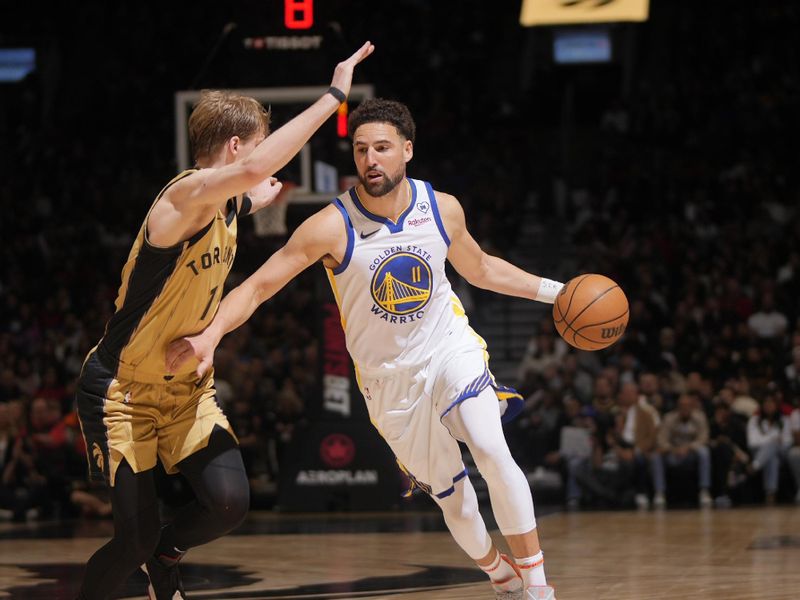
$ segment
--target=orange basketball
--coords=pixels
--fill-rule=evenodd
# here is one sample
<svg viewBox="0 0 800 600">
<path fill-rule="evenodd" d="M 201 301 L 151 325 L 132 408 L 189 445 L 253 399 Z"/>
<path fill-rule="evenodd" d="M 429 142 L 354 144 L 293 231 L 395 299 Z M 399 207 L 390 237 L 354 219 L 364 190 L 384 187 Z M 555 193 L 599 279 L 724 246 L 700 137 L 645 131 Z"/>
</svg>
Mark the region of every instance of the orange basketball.
<svg viewBox="0 0 800 600">
<path fill-rule="evenodd" d="M 608 347 L 622 336 L 628 323 L 629 315 L 628 301 L 624 292 L 613 280 L 598 274 L 585 274 L 575 277 L 567 282 L 557 296 L 553 306 L 553 316 L 556 329 L 565 341 L 578 349 L 592 351 Z"/>
</svg>

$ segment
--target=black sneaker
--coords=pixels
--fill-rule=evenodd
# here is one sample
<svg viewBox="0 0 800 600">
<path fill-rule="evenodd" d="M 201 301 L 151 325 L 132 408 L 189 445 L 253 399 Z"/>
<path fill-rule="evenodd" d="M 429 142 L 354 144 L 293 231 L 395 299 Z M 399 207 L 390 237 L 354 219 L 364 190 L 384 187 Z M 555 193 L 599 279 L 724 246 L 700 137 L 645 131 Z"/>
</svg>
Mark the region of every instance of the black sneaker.
<svg viewBox="0 0 800 600">
<path fill-rule="evenodd" d="M 178 569 L 178 560 L 173 561 L 171 565 L 167 565 L 155 556 L 150 558 L 142 568 L 148 576 L 150 582 L 148 588 L 149 600 L 185 600 L 186 598 L 182 583 Z"/>
</svg>

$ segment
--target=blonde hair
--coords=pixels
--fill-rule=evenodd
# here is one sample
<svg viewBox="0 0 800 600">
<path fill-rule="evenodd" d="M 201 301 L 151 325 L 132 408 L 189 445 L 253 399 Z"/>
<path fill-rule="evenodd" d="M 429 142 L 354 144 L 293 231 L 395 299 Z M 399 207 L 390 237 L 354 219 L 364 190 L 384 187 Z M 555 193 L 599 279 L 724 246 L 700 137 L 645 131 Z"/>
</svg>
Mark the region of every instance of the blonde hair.
<svg viewBox="0 0 800 600">
<path fill-rule="evenodd" d="M 269 134 L 270 114 L 261 103 L 252 98 L 223 91 L 211 90 L 204 90 L 189 119 L 189 140 L 195 162 L 213 156 L 230 138 L 237 136 L 244 141 L 261 131 L 265 136 Z"/>
</svg>

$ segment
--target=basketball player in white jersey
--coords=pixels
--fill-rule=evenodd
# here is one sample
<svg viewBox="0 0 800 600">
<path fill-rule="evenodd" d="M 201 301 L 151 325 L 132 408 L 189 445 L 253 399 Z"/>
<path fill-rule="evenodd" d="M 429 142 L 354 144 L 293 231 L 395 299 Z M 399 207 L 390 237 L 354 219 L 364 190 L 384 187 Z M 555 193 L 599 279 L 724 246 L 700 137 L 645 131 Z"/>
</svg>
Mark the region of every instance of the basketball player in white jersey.
<svg viewBox="0 0 800 600">
<path fill-rule="evenodd" d="M 498 598 L 554 599 L 553 587 L 547 586 L 530 490 L 524 474 L 511 457 L 500 422 L 514 416 L 522 406 L 519 394 L 496 383 L 488 368 L 485 342 L 470 328 L 464 310 L 445 275 L 446 258 L 470 284 L 509 295 L 552 303 L 563 284 L 529 274 L 501 259 L 485 254 L 466 229 L 464 211 L 454 196 L 434 191 L 429 183 L 406 177 L 406 165 L 412 158 L 416 126 L 406 106 L 397 102 L 379 99 L 365 101 L 350 115 L 349 126 L 360 183 L 301 224 L 286 243 L 255 273 L 224 299 L 214 320 L 201 334 L 176 340 L 167 350 L 167 369 L 171 372 L 189 360 L 196 360 L 198 375 L 211 368 L 214 350 L 224 334 L 238 327 L 262 304 L 308 266 L 322 260 L 341 312 L 347 343 L 372 422 L 386 440 L 413 484 L 430 494 L 441 509 L 455 541 L 488 574 Z M 495 518 L 514 555 L 513 560 L 497 551 L 486 528 L 456 440 L 464 440 L 488 486 Z"/>
</svg>

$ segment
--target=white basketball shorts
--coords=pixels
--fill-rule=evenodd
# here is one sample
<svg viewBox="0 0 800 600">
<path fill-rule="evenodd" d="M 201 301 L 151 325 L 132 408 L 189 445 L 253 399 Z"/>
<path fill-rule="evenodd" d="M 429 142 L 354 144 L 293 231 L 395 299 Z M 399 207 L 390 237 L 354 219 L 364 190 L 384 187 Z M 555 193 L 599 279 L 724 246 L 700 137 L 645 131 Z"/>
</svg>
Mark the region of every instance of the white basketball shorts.
<svg viewBox="0 0 800 600">
<path fill-rule="evenodd" d="M 522 408 L 522 397 L 514 390 L 497 384 L 489 369 L 485 342 L 469 326 L 460 333 L 455 331 L 439 345 L 428 362 L 413 368 L 384 369 L 370 372 L 360 371 L 360 385 L 372 422 L 390 446 L 402 468 L 412 483 L 428 493 L 443 498 L 452 493 L 456 482 L 467 475 L 457 440 L 447 427 L 447 415 L 462 402 L 479 394 L 488 387 L 494 388 L 500 403 L 504 423 L 516 416 Z"/>
</svg>

